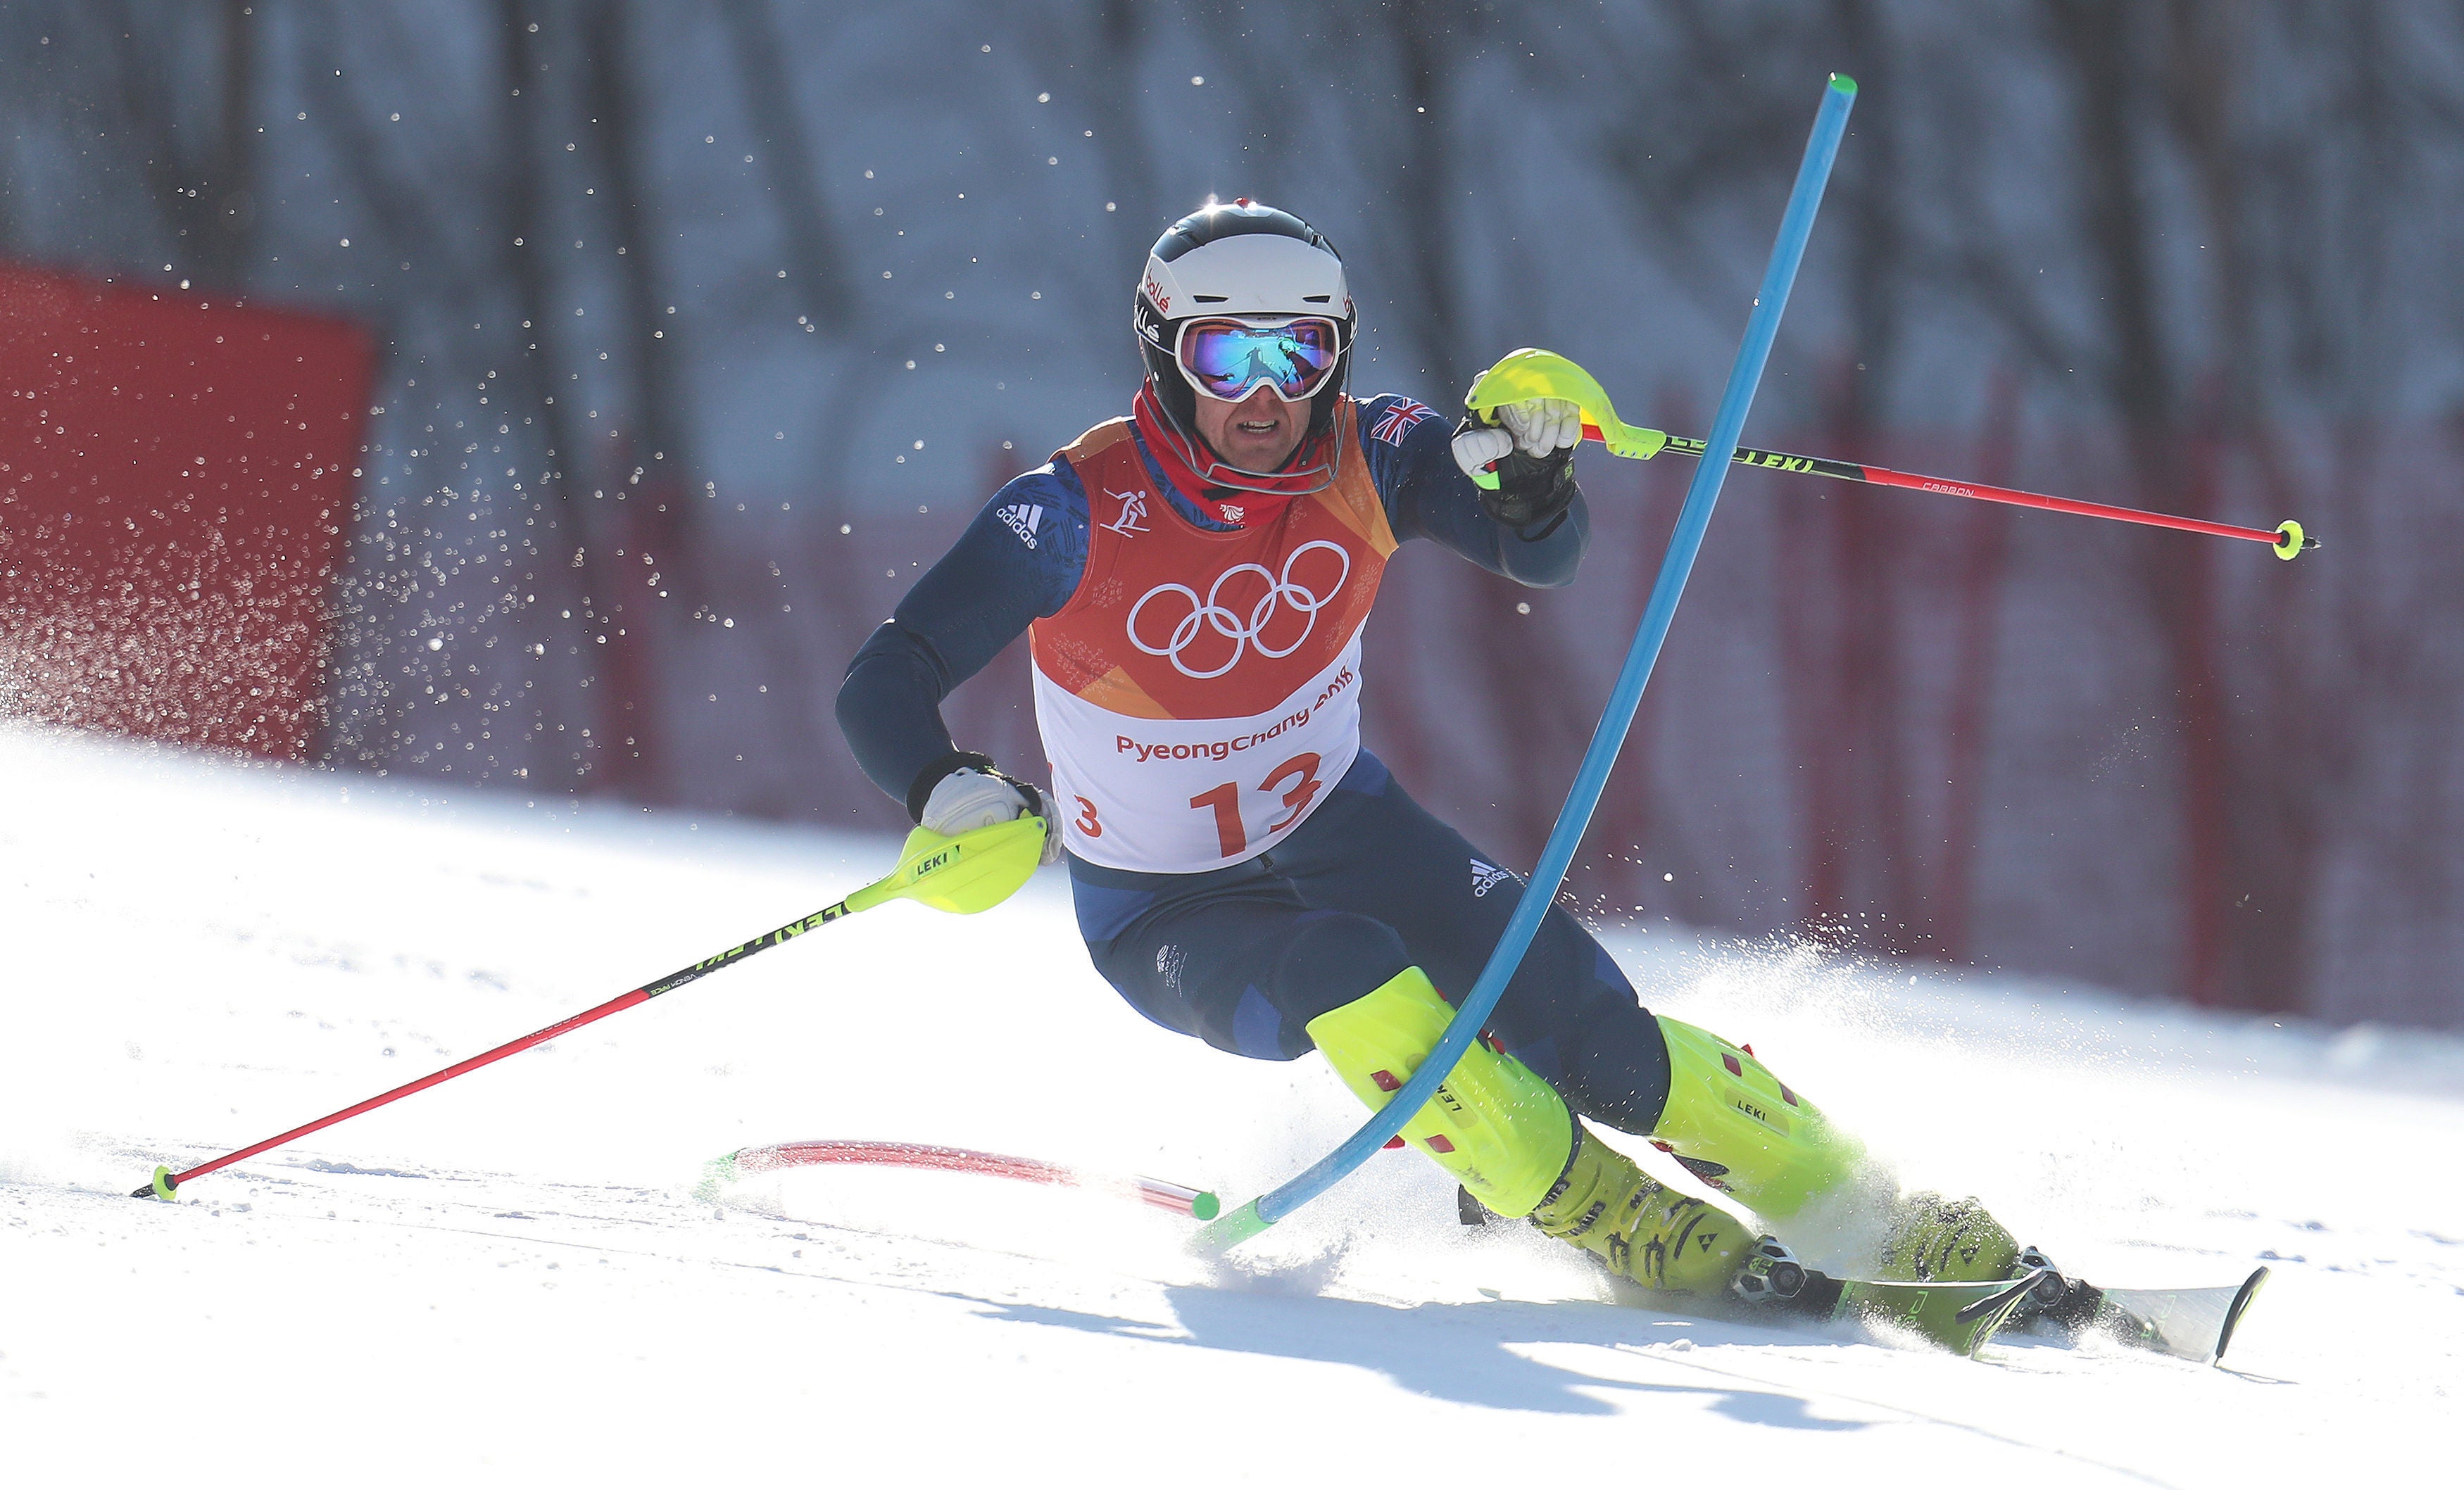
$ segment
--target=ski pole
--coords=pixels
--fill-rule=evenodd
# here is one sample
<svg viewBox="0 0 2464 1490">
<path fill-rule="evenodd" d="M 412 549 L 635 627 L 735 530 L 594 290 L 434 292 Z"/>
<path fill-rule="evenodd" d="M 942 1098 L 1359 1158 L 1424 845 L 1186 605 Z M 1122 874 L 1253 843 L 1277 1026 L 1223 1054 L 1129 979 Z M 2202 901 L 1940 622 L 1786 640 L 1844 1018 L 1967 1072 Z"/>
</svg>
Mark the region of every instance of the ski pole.
<svg viewBox="0 0 2464 1490">
<path fill-rule="evenodd" d="M 2034 508 L 2267 544 L 2287 561 L 2319 545 L 2299 521 L 2287 520 L 2272 531 L 1906 472 L 1858 463 L 1798 455 L 1738 446 L 1729 457 L 1734 464 Z M 1592 375 L 1566 357 L 1527 347 L 1510 354 L 1482 376 L 1466 398 L 1466 405 L 1485 416 L 1501 405 L 1533 398 L 1555 398 L 1576 403 L 1583 413 L 1582 437 L 1601 443 L 1612 454 L 1646 460 L 1662 451 L 1701 459 L 1706 454 L 1707 441 L 1627 425 L 1618 420 L 1604 389 Z M 1498 477 L 1486 471 L 1473 476 L 1478 484 L 1494 490 Z"/>
<path fill-rule="evenodd" d="M 1856 82 L 1836 73 L 1829 80 L 1749 323 L 1715 415 L 1707 449 L 1712 454 L 1694 474 L 1663 561 L 1618 676 L 1557 820 L 1501 938 L 1435 1048 L 1388 1103 L 1336 1150 L 1285 1184 L 1218 1217 L 1200 1233 L 1199 1244 L 1220 1251 L 1260 1234 L 1336 1183 L 1383 1147 L 1429 1102 L 1489 1017 L 1551 906 L 1603 791 L 1663 643 L 1721 491 L 1728 462 L 1762 374 L 1855 99 Z"/>
<path fill-rule="evenodd" d="M 1780 470 L 1874 485 L 1914 490 L 2267 544 L 2287 561 L 2319 545 L 2299 521 L 2288 519 L 2272 531 L 2026 492 L 1981 483 L 1962 482 L 1862 464 L 1790 454 L 1740 447 L 1731 457 L 1734 464 Z M 1668 452 L 1701 459 L 1705 449 L 1704 440 L 1669 435 L 1665 447 Z M 1585 435 L 1598 439 L 1597 431 L 1587 426 Z"/>
<path fill-rule="evenodd" d="M 179 1185 L 451 1080 L 648 1001 L 826 924 L 892 900 L 909 899 L 956 913 L 973 913 L 988 909 L 1023 885 L 1038 864 L 1045 829 L 1043 818 L 1025 817 L 950 838 L 918 827 L 908 838 L 895 870 L 835 904 L 535 1032 L 342 1109 L 176 1173 L 159 1164 L 150 1183 L 131 1191 L 131 1197 L 175 1199 Z"/>
</svg>

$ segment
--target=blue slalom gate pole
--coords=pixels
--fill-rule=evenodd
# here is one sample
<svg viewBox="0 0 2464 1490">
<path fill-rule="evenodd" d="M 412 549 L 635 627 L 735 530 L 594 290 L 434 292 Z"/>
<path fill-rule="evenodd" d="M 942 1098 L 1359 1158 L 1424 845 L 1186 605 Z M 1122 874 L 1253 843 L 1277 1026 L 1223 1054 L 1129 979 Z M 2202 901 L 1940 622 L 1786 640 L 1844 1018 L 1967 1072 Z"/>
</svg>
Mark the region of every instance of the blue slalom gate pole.
<svg viewBox="0 0 2464 1490">
<path fill-rule="evenodd" d="M 1659 655 L 1712 515 L 1803 254 L 1857 93 L 1855 81 L 1836 73 L 1829 80 L 1747 329 L 1643 616 L 1561 812 L 1499 944 L 1427 1060 L 1378 1112 L 1335 1150 L 1283 1185 L 1219 1217 L 1200 1233 L 1200 1244 L 1220 1251 L 1258 1235 L 1322 1194 L 1383 1148 L 1424 1107 L 1485 1025 L 1551 904 L 1601 795 Z"/>
</svg>

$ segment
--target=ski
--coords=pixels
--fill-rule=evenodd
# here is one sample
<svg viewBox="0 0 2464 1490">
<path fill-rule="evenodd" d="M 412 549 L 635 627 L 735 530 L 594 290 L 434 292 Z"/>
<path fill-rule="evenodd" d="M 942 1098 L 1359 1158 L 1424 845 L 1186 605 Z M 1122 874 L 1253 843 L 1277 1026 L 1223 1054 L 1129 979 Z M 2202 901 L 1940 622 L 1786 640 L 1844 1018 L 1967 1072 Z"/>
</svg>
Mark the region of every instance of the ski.
<svg viewBox="0 0 2464 1490">
<path fill-rule="evenodd" d="M 2203 1364 L 2222 1360 L 2240 1323 L 2271 1274 L 2261 1265 L 2237 1285 L 2182 1289 L 2119 1289 L 2073 1282 L 2061 1302 L 2039 1316 L 2048 1325 L 2076 1336 L 2093 1332 L 2132 1347 Z"/>
<path fill-rule="evenodd" d="M 1786 1312 L 1829 1322 L 1850 1321 L 1913 1332 L 1940 1347 L 1972 1358 L 2005 1326 L 2039 1282 L 2038 1272 L 2014 1280 L 1981 1282 L 1903 1282 L 1833 1278 L 1808 1270 L 1804 1289 L 1793 1298 L 1773 1301 L 1773 1305 Z"/>
<path fill-rule="evenodd" d="M 1622 1279 L 1612 1279 L 1613 1291 L 1623 1302 L 1635 1306 L 1695 1309 L 1725 1321 L 1742 1324 L 1777 1319 L 1824 1325 L 1854 1324 L 1914 1334 L 1932 1346 L 1973 1358 L 2008 1325 L 2045 1274 L 2032 1273 L 2020 1279 L 1979 1282 L 1908 1282 L 1836 1278 L 1806 1268 L 1793 1294 L 1711 1299 L 1652 1293 Z"/>
</svg>

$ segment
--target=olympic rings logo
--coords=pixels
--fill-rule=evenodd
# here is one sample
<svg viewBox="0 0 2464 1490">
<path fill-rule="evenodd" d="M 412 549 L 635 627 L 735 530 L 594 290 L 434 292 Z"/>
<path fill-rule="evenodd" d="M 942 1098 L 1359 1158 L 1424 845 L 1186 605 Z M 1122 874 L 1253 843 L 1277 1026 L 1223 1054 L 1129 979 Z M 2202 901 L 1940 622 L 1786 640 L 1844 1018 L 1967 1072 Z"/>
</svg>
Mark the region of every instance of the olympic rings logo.
<svg viewBox="0 0 2464 1490">
<path fill-rule="evenodd" d="M 1236 564 L 1218 577 L 1202 601 L 1193 587 L 1170 582 L 1150 590 L 1131 608 L 1126 628 L 1131 642 L 1148 655 L 1167 658 L 1186 677 L 1202 680 L 1222 676 L 1236 667 L 1252 646 L 1265 657 L 1282 658 L 1299 649 L 1313 630 L 1316 613 L 1339 595 L 1351 570 L 1349 553 L 1338 543 L 1314 539 L 1296 548 L 1287 558 L 1280 576 L 1257 563 Z M 1139 634 L 1139 616 L 1150 603 L 1169 594 L 1184 598 L 1193 609 L 1174 625 L 1164 646 L 1153 646 Z M 1343 567 L 1330 592 L 1323 596 L 1292 580 L 1294 566 L 1313 549 L 1332 552 Z M 1181 654 L 1206 628 L 1233 642 L 1231 656 L 1220 666 L 1204 671 L 1192 668 Z M 1268 586 L 1265 594 L 1252 605 L 1246 618 L 1218 603 L 1223 585 L 1242 574 L 1252 574 Z M 1280 650 L 1268 645 L 1261 635 L 1281 606 L 1287 603 L 1309 618 L 1299 636 Z"/>
</svg>

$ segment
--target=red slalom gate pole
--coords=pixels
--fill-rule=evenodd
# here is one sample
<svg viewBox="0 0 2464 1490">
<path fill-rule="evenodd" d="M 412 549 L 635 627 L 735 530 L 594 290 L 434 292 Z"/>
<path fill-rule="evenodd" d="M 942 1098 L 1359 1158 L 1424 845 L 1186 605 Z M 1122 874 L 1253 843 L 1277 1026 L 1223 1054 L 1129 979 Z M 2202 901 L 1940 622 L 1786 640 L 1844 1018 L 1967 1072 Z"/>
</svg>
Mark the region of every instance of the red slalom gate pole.
<svg viewBox="0 0 2464 1490">
<path fill-rule="evenodd" d="M 1980 483 L 1961 482 L 1860 464 L 1739 447 L 1732 457 L 1735 464 L 2026 507 L 2266 544 L 2287 560 L 2319 546 L 2318 540 L 2307 537 L 2299 521 L 2288 520 L 2271 531 L 2026 492 Z M 1663 449 L 1700 459 L 1705 451 L 1705 440 L 1670 435 Z M 1584 426 L 1585 438 L 1601 439 L 1597 427 Z"/>
<path fill-rule="evenodd" d="M 705 1169 L 705 1185 L 715 1187 L 733 1183 L 743 1175 L 814 1165 L 853 1165 L 962 1172 L 1046 1185 L 1116 1193 L 1144 1204 L 1209 1221 L 1221 1211 L 1216 1194 L 1147 1176 L 1122 1177 L 1093 1173 L 1050 1162 L 953 1147 L 913 1143 L 854 1140 L 821 1140 L 779 1144 L 739 1150 L 711 1162 Z"/>
</svg>

